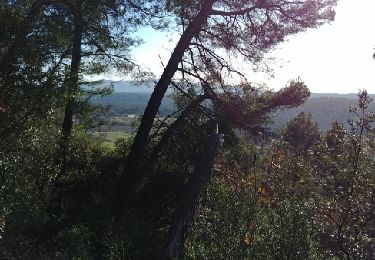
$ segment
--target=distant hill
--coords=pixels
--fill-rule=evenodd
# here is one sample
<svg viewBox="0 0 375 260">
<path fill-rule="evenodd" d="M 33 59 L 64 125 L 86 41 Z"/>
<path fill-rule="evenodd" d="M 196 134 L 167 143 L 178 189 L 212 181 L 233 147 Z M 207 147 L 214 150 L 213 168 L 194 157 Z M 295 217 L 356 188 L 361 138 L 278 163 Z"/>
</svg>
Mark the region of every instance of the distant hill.
<svg viewBox="0 0 375 260">
<path fill-rule="evenodd" d="M 139 82 L 135 81 L 116 81 L 104 80 L 101 84 L 101 86 L 106 87 L 112 85 L 113 85 L 114 89 L 114 93 L 146 93 L 151 94 L 153 91 L 154 87 L 156 83 L 155 82 L 151 80 Z M 170 93 L 170 91 L 167 92 Z"/>
<path fill-rule="evenodd" d="M 319 126 L 322 131 L 326 131 L 330 129 L 333 122 L 337 121 L 347 125 L 347 120 L 351 117 L 351 113 L 349 111 L 349 106 L 355 106 L 357 101 L 357 94 L 333 94 L 317 93 L 313 93 L 309 99 L 301 106 L 296 108 L 280 111 L 276 114 L 274 118 L 274 122 L 271 127 L 274 128 L 280 128 L 287 122 L 301 112 L 310 113 L 315 121 L 318 122 Z M 370 107 L 370 111 L 375 111 L 375 104 L 373 103 Z M 375 95 L 369 95 L 374 99 Z"/>
<path fill-rule="evenodd" d="M 153 92 L 154 84 L 153 82 L 149 81 L 150 82 L 145 82 L 141 84 L 136 82 L 130 81 L 119 81 L 115 82 L 111 82 L 114 86 L 114 92 L 117 93 L 147 93 L 151 94 Z"/>
<path fill-rule="evenodd" d="M 134 114 L 142 115 L 146 107 L 151 94 L 151 92 L 147 93 L 122 93 L 116 92 L 111 95 L 102 97 L 98 96 L 91 97 L 91 101 L 93 104 L 105 106 L 110 106 L 110 110 L 108 115 L 112 115 L 114 116 Z M 175 105 L 173 100 L 168 94 L 163 100 L 159 112 L 162 115 L 172 114 L 175 110 Z"/>
<path fill-rule="evenodd" d="M 340 94 L 336 93 L 311 93 L 310 99 L 311 98 L 316 98 L 325 97 L 338 98 L 353 99 L 357 99 L 357 94 L 355 93 Z M 370 97 L 375 98 L 375 94 L 370 94 L 369 93 Z"/>
<path fill-rule="evenodd" d="M 276 129 L 281 127 L 288 121 L 301 112 L 311 113 L 314 120 L 318 122 L 321 130 L 325 131 L 330 129 L 332 122 L 337 121 L 346 124 L 348 118 L 350 118 L 349 107 L 356 105 L 356 94 L 335 94 L 313 93 L 306 103 L 300 107 L 291 109 L 278 111 L 275 115 L 273 124 L 269 127 Z M 92 103 L 106 106 L 111 106 L 111 110 L 107 116 L 118 116 L 132 114 L 137 114 L 141 115 L 146 107 L 152 91 L 147 85 L 139 88 L 133 85 L 133 86 L 121 82 L 114 86 L 118 89 L 131 90 L 135 92 L 119 92 L 115 91 L 112 95 L 103 97 L 93 97 L 91 100 Z M 173 99 L 169 94 L 163 100 L 162 104 L 159 111 L 160 115 L 165 115 L 173 113 L 176 109 Z M 373 103 L 371 109 L 375 112 L 375 106 Z M 144 92 L 145 88 L 149 91 Z M 371 95 L 374 99 L 375 95 Z"/>
</svg>

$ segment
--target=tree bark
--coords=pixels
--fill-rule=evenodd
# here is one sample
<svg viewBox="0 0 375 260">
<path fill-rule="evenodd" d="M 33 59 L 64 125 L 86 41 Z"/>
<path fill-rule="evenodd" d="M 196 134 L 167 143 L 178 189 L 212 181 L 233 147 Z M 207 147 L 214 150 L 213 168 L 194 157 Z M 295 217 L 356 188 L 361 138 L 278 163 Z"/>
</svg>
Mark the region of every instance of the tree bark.
<svg viewBox="0 0 375 260">
<path fill-rule="evenodd" d="M 133 191 L 134 186 L 142 177 L 139 170 L 139 166 L 143 155 L 154 120 L 160 106 L 161 102 L 174 75 L 183 57 L 185 51 L 188 47 L 193 37 L 200 31 L 202 26 L 206 21 L 212 9 L 214 0 L 206 0 L 202 5 L 202 7 L 200 11 L 183 33 L 177 45 L 174 50 L 164 71 L 154 89 L 146 108 L 129 154 L 126 164 L 126 169 L 120 179 L 114 209 L 117 211 L 124 207 L 126 203 L 127 198 Z"/>
<path fill-rule="evenodd" d="M 213 165 L 220 148 L 220 134 L 213 134 L 209 139 L 201 156 L 195 168 L 194 173 L 190 181 L 184 194 L 180 208 L 176 215 L 176 219 L 170 230 L 170 242 L 168 248 L 168 256 L 173 259 L 184 259 L 185 253 L 185 243 L 192 226 L 201 198 L 205 191 L 211 177 Z"/>
<path fill-rule="evenodd" d="M 75 101 L 75 97 L 78 92 L 79 88 L 78 81 L 79 83 L 79 69 L 81 61 L 81 54 L 82 36 L 83 28 L 81 15 L 80 10 L 81 6 L 78 6 L 76 12 L 74 20 L 73 45 L 72 43 L 72 56 L 70 70 L 66 83 L 66 92 L 68 99 L 65 108 L 64 117 L 62 127 L 60 149 L 62 158 L 61 163 L 61 169 L 59 177 L 65 175 L 67 168 L 66 162 L 67 158 L 67 151 L 73 125 L 73 120 Z"/>
</svg>

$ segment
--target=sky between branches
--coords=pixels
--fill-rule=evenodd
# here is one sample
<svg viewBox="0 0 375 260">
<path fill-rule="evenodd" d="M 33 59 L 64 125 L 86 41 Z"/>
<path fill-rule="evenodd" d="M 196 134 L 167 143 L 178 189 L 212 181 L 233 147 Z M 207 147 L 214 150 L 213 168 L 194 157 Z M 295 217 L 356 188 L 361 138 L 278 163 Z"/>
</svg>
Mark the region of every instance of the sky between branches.
<svg viewBox="0 0 375 260">
<path fill-rule="evenodd" d="M 317 29 L 310 29 L 303 33 L 289 37 L 287 42 L 280 45 L 266 57 L 277 59 L 271 66 L 274 70 L 274 78 L 263 74 L 249 74 L 248 78 L 252 81 L 265 83 L 271 88 L 277 89 L 286 85 L 288 80 L 299 77 L 305 82 L 312 92 L 327 93 L 355 93 L 360 89 L 366 88 L 371 93 L 375 93 L 375 61 L 372 57 L 375 50 L 375 0 L 339 0 L 336 10 L 336 17 L 334 22 L 325 25 Z M 137 34 L 144 39 L 145 43 L 133 52 L 134 59 L 140 63 L 146 65 L 156 76 L 160 75 L 163 69 L 162 63 L 166 64 L 171 53 L 180 35 L 167 34 L 153 31 L 150 27 L 142 30 Z M 121 78 L 111 77 L 117 80 Z"/>
</svg>

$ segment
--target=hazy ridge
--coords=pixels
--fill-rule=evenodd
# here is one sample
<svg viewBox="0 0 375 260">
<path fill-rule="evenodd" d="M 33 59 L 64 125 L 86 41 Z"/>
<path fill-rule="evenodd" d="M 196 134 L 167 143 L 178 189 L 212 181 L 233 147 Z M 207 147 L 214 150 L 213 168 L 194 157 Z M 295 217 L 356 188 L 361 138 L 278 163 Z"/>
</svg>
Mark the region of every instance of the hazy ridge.
<svg viewBox="0 0 375 260">
<path fill-rule="evenodd" d="M 274 121 L 270 128 L 279 128 L 292 118 L 301 112 L 311 113 L 314 120 L 318 122 L 320 128 L 324 131 L 328 130 L 334 121 L 346 123 L 348 118 L 350 118 L 349 107 L 356 104 L 357 94 L 353 93 L 348 94 L 326 93 L 312 93 L 309 99 L 301 106 L 297 108 L 281 110 L 274 114 Z M 128 82 L 120 81 L 118 82 L 113 82 L 114 92 L 112 95 L 101 97 L 94 97 L 91 99 L 92 103 L 111 107 L 107 116 L 125 116 L 131 114 L 137 114 L 141 115 L 146 107 L 153 89 L 153 83 L 141 84 L 137 84 L 133 82 Z M 169 93 L 163 100 L 159 112 L 162 115 L 172 114 L 176 109 L 173 99 Z M 110 81 L 105 81 L 103 85 L 110 84 Z M 375 111 L 374 103 L 370 109 Z M 375 94 L 369 95 L 374 98 Z"/>
</svg>

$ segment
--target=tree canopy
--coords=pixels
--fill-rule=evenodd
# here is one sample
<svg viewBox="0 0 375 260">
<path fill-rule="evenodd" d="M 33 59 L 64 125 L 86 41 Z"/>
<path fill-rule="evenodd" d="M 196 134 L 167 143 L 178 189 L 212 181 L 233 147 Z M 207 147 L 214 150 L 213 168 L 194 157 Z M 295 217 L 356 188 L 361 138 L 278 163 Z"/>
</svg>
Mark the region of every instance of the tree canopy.
<svg viewBox="0 0 375 260">
<path fill-rule="evenodd" d="M 167 1 L 171 11 L 176 14 L 176 23 L 181 29 L 181 36 L 157 84 L 146 108 L 132 146 L 127 163 L 127 175 L 130 180 L 125 180 L 125 174 L 121 182 L 123 187 L 125 182 L 133 183 L 143 175 L 138 172 L 139 166 L 152 126 L 155 117 L 168 87 L 171 83 L 175 86 L 172 81 L 178 71 L 182 74 L 178 81 L 187 82 L 188 87 L 193 81 L 198 82 L 202 92 L 218 106 L 221 102 L 217 95 L 218 89 L 224 92 L 228 92 L 228 77 L 239 76 L 245 84 L 240 84 L 248 90 L 252 88 L 243 73 L 232 66 L 229 60 L 220 55 L 220 50 L 238 55 L 247 61 L 256 64 L 270 48 L 284 40 L 286 36 L 310 28 L 314 28 L 326 22 L 333 20 L 334 16 L 333 8 L 337 1 L 222 1 L 209 0 L 205 1 Z"/>
<path fill-rule="evenodd" d="M 92 259 L 233 259 L 374 259 L 374 151 L 374 113 L 370 111 L 371 98 L 365 90 L 359 92 L 357 105 L 349 108 L 348 125 L 334 122 L 329 131 L 322 133 L 310 114 L 300 113 L 280 129 L 268 129 L 267 125 L 278 111 L 301 106 L 311 94 L 301 78 L 291 80 L 277 91 L 252 81 L 253 71 L 268 70 L 265 55 L 289 36 L 334 20 L 336 0 L 160 0 L 93 0 L 21 0 L 0 2 L 0 258 Z M 176 34 L 180 37 L 159 79 L 155 79 L 154 88 L 144 112 L 133 118 L 122 116 L 107 118 L 108 114 L 101 113 L 104 109 L 93 105 L 90 98 L 112 93 L 111 86 L 89 80 L 91 76 L 114 72 L 129 76 L 134 81 L 151 75 L 132 60 L 131 51 L 141 45 L 142 40 L 134 33 L 144 25 Z M 175 103 L 170 114 L 158 114 L 168 87 L 173 90 L 169 97 Z M 110 132 L 112 125 L 125 124 L 129 132 Z"/>
</svg>

